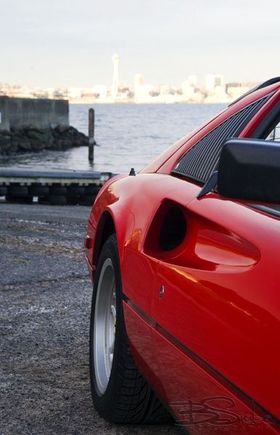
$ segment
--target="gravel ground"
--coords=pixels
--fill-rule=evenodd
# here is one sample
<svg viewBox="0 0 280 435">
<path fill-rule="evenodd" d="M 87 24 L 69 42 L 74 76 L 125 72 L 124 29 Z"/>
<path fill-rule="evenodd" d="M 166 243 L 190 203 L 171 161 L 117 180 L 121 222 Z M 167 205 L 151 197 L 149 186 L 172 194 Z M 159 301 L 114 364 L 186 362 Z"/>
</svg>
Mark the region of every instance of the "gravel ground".
<svg viewBox="0 0 280 435">
<path fill-rule="evenodd" d="M 87 218 L 89 213 L 89 207 L 56 207 L 35 205 L 11 205 L 0 202 L 0 247 L 1 251 L 0 274 L 0 336 L 1 340 L 0 389 L 0 434 L 5 435 L 28 434 L 110 434 L 114 435 L 137 434 L 179 435 L 183 433 L 178 426 L 112 426 L 100 418 L 93 409 L 90 395 L 88 365 L 88 337 L 91 288 L 83 253 L 83 243 Z"/>
</svg>

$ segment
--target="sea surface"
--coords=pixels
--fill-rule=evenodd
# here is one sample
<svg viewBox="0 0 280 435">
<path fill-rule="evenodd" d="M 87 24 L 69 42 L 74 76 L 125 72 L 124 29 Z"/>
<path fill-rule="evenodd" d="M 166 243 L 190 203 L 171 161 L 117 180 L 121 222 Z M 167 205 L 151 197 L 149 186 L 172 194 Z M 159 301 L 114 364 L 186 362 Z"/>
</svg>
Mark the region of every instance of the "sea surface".
<svg viewBox="0 0 280 435">
<path fill-rule="evenodd" d="M 38 153 L 27 154 L 10 157 L 0 158 L 0 166 L 19 168 L 50 169 L 70 169 L 106 171 L 117 173 L 127 173 L 133 166 L 137 172 L 177 140 L 197 128 L 222 110 L 225 106 L 221 104 L 149 104 L 138 105 L 132 104 L 101 104 L 95 106 L 95 139 L 98 145 L 95 149 L 95 161 L 93 165 L 88 164 L 88 147 L 75 148 L 65 151 L 45 151 Z M 70 124 L 85 134 L 88 132 L 88 112 L 90 105 L 80 104 L 82 105 L 70 105 Z"/>
</svg>

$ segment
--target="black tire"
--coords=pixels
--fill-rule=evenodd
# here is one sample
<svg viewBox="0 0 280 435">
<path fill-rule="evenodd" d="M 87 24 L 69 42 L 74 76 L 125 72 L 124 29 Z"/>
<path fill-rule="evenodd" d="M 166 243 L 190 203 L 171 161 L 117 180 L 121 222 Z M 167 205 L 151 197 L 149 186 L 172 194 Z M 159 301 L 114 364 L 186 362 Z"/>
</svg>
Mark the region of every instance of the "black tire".
<svg viewBox="0 0 280 435">
<path fill-rule="evenodd" d="M 15 185 L 17 184 L 8 186 L 7 194 L 10 196 L 13 196 L 18 198 L 21 197 L 25 197 L 29 195 L 28 188 L 29 187 L 25 186 Z"/>
<path fill-rule="evenodd" d="M 50 204 L 49 203 L 49 197 L 47 196 L 39 196 L 38 199 L 38 203 L 44 205 Z"/>
<path fill-rule="evenodd" d="M 171 422 L 172 418 L 145 380 L 136 367 L 129 346 L 124 321 L 122 305 L 122 292 L 117 243 L 116 236 L 112 235 L 107 240 L 102 249 L 98 262 L 95 281 L 93 291 L 90 328 L 90 365 L 91 387 L 93 401 L 94 405 L 100 416 L 112 423 L 129 424 L 154 424 Z M 101 393 L 96 379 L 94 355 L 94 320 L 98 285 L 103 265 L 109 258 L 113 264 L 116 287 L 116 326 L 114 352 L 111 371 L 105 392 Z"/>
<path fill-rule="evenodd" d="M 95 196 L 83 196 L 78 199 L 78 203 L 81 205 L 87 205 L 91 206 L 93 203 L 95 199 Z"/>
<path fill-rule="evenodd" d="M 7 187 L 5 186 L 0 186 L 0 196 L 5 196 L 7 192 Z"/>
<path fill-rule="evenodd" d="M 67 200 L 65 196 L 59 195 L 50 195 L 48 198 L 46 197 L 51 205 L 65 205 L 67 204 Z"/>
<path fill-rule="evenodd" d="M 78 197 L 84 195 L 85 191 L 84 187 L 82 186 L 77 185 L 73 184 L 74 185 L 70 185 L 67 189 L 67 193 L 68 195 L 73 197 L 76 196 Z"/>
<path fill-rule="evenodd" d="M 67 195 L 67 187 L 65 186 L 57 185 L 53 185 L 51 186 L 50 187 L 50 195 L 60 196 L 65 195 Z"/>
<path fill-rule="evenodd" d="M 11 195 L 7 194 L 6 197 L 6 201 L 10 203 L 16 203 L 27 204 L 31 204 L 33 201 L 33 197 L 31 196 L 19 196 Z"/>
<path fill-rule="evenodd" d="M 75 196 L 67 196 L 67 204 L 70 205 L 77 205 L 79 202 L 79 197 Z"/>
<path fill-rule="evenodd" d="M 39 184 L 34 184 L 30 186 L 29 189 L 30 194 L 34 196 L 41 197 L 45 196 L 49 194 L 49 188 L 48 186 L 44 186 Z"/>
<path fill-rule="evenodd" d="M 95 197 L 98 193 L 100 189 L 100 187 L 96 185 L 89 185 L 84 188 L 85 195 Z"/>
</svg>

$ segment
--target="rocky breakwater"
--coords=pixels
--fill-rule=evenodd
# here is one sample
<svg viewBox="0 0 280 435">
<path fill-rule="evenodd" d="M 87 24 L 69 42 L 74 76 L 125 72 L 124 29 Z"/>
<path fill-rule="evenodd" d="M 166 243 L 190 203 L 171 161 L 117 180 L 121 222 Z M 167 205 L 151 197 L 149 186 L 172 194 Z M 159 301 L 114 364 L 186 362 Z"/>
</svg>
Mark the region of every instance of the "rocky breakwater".
<svg viewBox="0 0 280 435">
<path fill-rule="evenodd" d="M 88 146 L 88 137 L 71 126 L 59 126 L 52 128 L 41 129 L 31 126 L 24 126 L 26 127 L 12 128 L 8 131 L 0 130 L 0 155 L 9 155 L 19 153 L 23 153 L 38 152 L 45 149 L 52 150 L 65 150 L 73 147 Z"/>
</svg>

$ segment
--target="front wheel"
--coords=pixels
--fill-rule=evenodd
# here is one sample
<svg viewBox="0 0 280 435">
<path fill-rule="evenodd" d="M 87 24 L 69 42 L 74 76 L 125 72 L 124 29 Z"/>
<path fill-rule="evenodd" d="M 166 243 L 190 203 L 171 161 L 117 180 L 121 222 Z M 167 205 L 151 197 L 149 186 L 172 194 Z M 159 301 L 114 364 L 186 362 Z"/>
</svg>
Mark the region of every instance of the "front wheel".
<svg viewBox="0 0 280 435">
<path fill-rule="evenodd" d="M 92 397 L 94 405 L 99 414 L 109 422 L 126 424 L 127 423 L 139 423 L 150 424 L 170 422 L 172 418 L 163 406 L 135 366 L 129 346 L 125 328 L 122 305 L 122 293 L 118 251 L 116 236 L 112 235 L 107 240 L 104 245 L 99 258 L 93 291 L 90 330 L 90 369 Z"/>
</svg>

